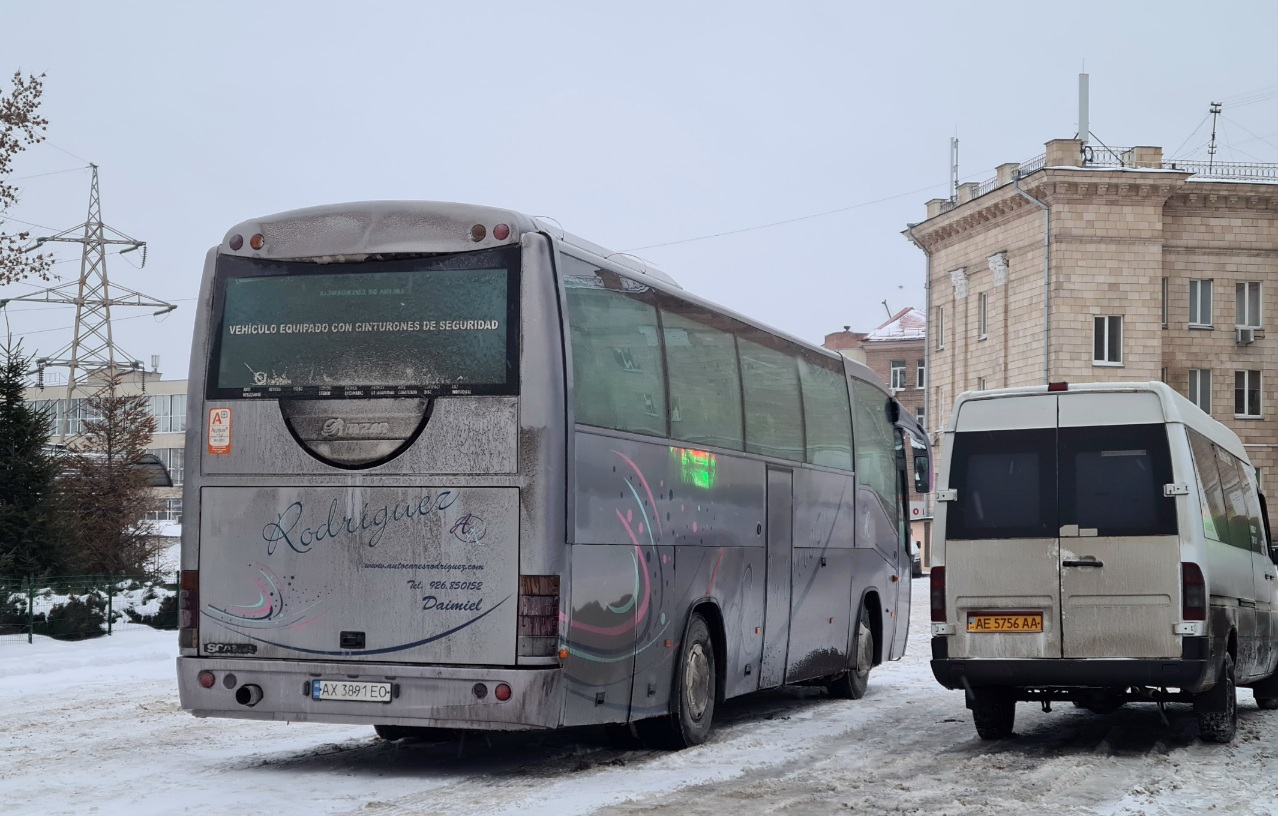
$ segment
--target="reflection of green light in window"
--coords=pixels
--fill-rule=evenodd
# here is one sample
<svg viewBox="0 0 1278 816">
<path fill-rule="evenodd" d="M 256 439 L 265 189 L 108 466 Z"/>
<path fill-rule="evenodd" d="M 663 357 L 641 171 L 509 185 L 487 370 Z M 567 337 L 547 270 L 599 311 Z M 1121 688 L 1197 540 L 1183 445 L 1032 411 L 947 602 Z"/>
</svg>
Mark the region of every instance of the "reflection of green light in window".
<svg viewBox="0 0 1278 816">
<path fill-rule="evenodd" d="M 707 451 L 670 447 L 671 453 L 678 458 L 679 464 L 681 481 L 685 484 L 690 484 L 705 489 L 712 488 L 717 480 L 717 456 Z"/>
</svg>

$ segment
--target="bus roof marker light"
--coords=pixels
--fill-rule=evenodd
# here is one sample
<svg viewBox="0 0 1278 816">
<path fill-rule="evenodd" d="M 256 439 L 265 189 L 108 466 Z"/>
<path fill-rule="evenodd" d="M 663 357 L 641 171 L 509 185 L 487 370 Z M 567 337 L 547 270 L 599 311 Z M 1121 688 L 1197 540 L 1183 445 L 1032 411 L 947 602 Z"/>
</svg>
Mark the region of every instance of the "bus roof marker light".
<svg viewBox="0 0 1278 816">
<path fill-rule="evenodd" d="M 470 230 L 470 236 L 472 241 L 476 242 L 480 242 L 486 237 L 487 233 L 486 227 L 481 224 L 475 224 Z"/>
<path fill-rule="evenodd" d="M 243 236 L 239 234 L 235 234 L 230 237 L 228 244 L 231 249 L 237 251 L 241 249 L 244 241 Z"/>
<path fill-rule="evenodd" d="M 260 250 L 264 243 L 264 236 L 260 233 L 256 233 L 249 239 L 250 247 L 255 250 Z"/>
<path fill-rule="evenodd" d="M 1064 392 L 1068 391 L 1068 382 L 1053 382 L 1048 384 L 1047 390 L 1049 393 L 1054 392 Z"/>
<path fill-rule="evenodd" d="M 510 229 L 508 225 L 502 223 L 496 225 L 493 229 L 492 233 L 494 238 L 498 240 L 506 240 L 510 235 Z"/>
</svg>

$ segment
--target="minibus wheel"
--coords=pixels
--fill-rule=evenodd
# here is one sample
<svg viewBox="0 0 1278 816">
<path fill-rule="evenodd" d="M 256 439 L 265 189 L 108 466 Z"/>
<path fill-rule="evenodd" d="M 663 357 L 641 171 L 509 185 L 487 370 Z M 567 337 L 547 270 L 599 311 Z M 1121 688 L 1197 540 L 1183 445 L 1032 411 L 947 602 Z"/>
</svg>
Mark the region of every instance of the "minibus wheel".
<svg viewBox="0 0 1278 816">
<path fill-rule="evenodd" d="M 1237 724 L 1236 692 L 1233 655 L 1226 653 L 1219 677 L 1213 688 L 1201 694 L 1194 696 L 1194 706 L 1197 717 L 1201 739 L 1206 742 L 1223 743 L 1230 743 L 1235 735 Z"/>
<path fill-rule="evenodd" d="M 983 740 L 999 740 L 1012 736 L 1015 718 L 1015 700 L 1010 696 L 987 690 L 976 695 L 974 700 L 970 703 L 975 727 L 979 737 Z"/>
</svg>

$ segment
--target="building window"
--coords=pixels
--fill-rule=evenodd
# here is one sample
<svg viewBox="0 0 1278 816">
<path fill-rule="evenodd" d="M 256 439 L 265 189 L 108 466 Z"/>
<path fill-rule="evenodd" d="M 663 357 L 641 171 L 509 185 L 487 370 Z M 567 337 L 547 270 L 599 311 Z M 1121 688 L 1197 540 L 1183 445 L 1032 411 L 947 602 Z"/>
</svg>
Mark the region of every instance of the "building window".
<svg viewBox="0 0 1278 816">
<path fill-rule="evenodd" d="M 921 389 L 925 388 L 926 382 L 926 362 L 922 359 L 917 360 L 916 375 L 916 388 Z"/>
<path fill-rule="evenodd" d="M 1261 310 L 1260 306 L 1261 286 L 1259 282 L 1238 282 L 1236 286 L 1236 327 L 1257 329 L 1261 328 Z"/>
<path fill-rule="evenodd" d="M 146 451 L 156 456 L 164 465 L 168 469 L 173 485 L 178 486 L 183 483 L 184 448 L 153 448 Z"/>
<path fill-rule="evenodd" d="M 1212 323 L 1212 280 L 1189 280 L 1189 326 L 1194 327 L 1210 327 Z"/>
<path fill-rule="evenodd" d="M 944 348 L 944 336 L 945 332 L 944 319 L 944 306 L 937 306 L 936 333 L 936 348 L 939 350 Z"/>
<path fill-rule="evenodd" d="M 982 391 L 986 390 L 987 386 L 987 382 L 985 377 L 978 378 L 977 389 L 978 391 Z"/>
<path fill-rule="evenodd" d="M 1168 327 L 1168 302 L 1169 280 L 1166 276 L 1161 279 L 1161 324 L 1164 329 Z"/>
<path fill-rule="evenodd" d="M 153 395 L 149 397 L 149 408 L 156 420 L 155 433 L 181 433 L 185 431 L 186 394 L 174 394 L 172 395 Z"/>
<path fill-rule="evenodd" d="M 1257 370 L 1237 370 L 1235 374 L 1235 417 L 1261 417 L 1261 372 Z"/>
<path fill-rule="evenodd" d="M 904 360 L 892 360 L 890 370 L 890 387 L 894 390 L 904 389 L 906 385 L 906 364 Z"/>
<path fill-rule="evenodd" d="M 987 338 L 988 326 L 988 297 L 986 293 L 981 293 L 978 298 L 978 331 L 979 335 L 978 339 L 982 340 Z"/>
<path fill-rule="evenodd" d="M 916 411 L 916 416 L 920 426 L 926 429 L 926 415 L 924 406 L 919 406 Z"/>
<path fill-rule="evenodd" d="M 149 521 L 160 522 L 182 522 L 182 499 L 160 499 L 154 509 L 147 511 L 145 518 Z"/>
<path fill-rule="evenodd" d="M 1094 365 L 1122 365 L 1122 316 L 1094 316 Z"/>
<path fill-rule="evenodd" d="M 1210 369 L 1189 369 L 1189 378 L 1188 398 L 1196 405 L 1206 413 L 1211 414 L 1211 394 L 1212 378 Z"/>
</svg>

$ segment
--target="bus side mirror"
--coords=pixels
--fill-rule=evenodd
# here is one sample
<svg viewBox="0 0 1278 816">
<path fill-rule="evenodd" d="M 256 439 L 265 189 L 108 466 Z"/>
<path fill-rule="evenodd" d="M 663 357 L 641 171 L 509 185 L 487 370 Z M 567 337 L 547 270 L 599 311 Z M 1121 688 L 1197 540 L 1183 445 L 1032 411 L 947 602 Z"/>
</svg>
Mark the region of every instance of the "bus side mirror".
<svg viewBox="0 0 1278 816">
<path fill-rule="evenodd" d="M 931 492 L 931 477 L 929 456 L 925 453 L 918 453 L 913 457 L 914 465 L 914 485 L 916 493 L 925 494 Z"/>
</svg>

